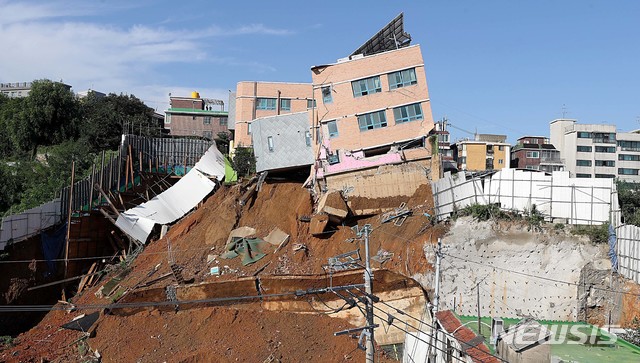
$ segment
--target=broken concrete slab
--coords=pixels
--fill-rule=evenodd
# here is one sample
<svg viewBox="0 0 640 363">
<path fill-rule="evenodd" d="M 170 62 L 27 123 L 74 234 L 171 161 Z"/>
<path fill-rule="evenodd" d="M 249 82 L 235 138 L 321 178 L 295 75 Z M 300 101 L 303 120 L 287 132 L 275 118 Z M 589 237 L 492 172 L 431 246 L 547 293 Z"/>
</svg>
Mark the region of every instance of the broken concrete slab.
<svg viewBox="0 0 640 363">
<path fill-rule="evenodd" d="M 324 234 L 325 229 L 329 221 L 329 216 L 326 214 L 317 214 L 312 216 L 310 224 L 310 233 L 315 236 L 321 235 Z"/>
<path fill-rule="evenodd" d="M 285 244 L 288 240 L 290 236 L 286 233 L 280 229 L 276 227 L 265 237 L 264 236 L 264 241 L 265 241 L 273 245 L 278 246 Z"/>
<path fill-rule="evenodd" d="M 336 222 L 342 221 L 349 213 L 349 209 L 340 191 L 335 191 L 323 194 L 318 203 L 318 211 L 322 213 L 326 213 L 330 218 Z"/>
<path fill-rule="evenodd" d="M 256 231 L 256 229 L 251 227 L 246 226 L 242 226 L 231 231 L 227 240 L 227 245 L 231 243 L 233 238 L 238 237 L 236 238 L 240 238 L 255 237 Z"/>
</svg>

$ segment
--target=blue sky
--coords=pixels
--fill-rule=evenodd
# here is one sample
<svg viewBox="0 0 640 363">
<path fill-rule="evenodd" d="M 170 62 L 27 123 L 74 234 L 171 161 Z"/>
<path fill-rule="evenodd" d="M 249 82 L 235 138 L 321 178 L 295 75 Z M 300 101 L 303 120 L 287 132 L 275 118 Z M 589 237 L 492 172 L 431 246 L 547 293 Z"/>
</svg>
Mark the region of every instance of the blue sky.
<svg viewBox="0 0 640 363">
<path fill-rule="evenodd" d="M 184 1 L 24 1 L 0 0 L 0 82 L 28 81 L 39 78 L 61 79 L 79 91 L 91 88 L 99 91 L 134 94 L 159 111 L 167 108 L 168 94 L 186 95 L 196 89 L 205 97 L 226 99 L 239 80 L 310 82 L 310 66 L 334 61 L 349 54 L 400 12 L 405 12 L 405 29 L 423 49 L 434 119 L 446 116 L 456 128 L 483 133 L 505 133 L 513 143 L 521 135 L 549 135 L 548 122 L 563 115 L 583 123 L 610 123 L 625 131 L 640 128 L 640 25 L 640 2 L 636 1 L 411 1 L 328 1 L 319 2 L 289 1 L 256 2 Z M 463 131 L 452 129 L 453 138 L 471 136 Z"/>
</svg>

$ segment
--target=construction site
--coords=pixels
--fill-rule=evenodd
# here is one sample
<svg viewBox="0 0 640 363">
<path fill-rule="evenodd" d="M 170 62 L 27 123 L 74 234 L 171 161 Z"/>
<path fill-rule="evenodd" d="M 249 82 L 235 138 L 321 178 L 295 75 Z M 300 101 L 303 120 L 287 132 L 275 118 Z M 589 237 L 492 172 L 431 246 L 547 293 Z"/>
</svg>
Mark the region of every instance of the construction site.
<svg viewBox="0 0 640 363">
<path fill-rule="evenodd" d="M 52 202 L 3 218 L 0 239 L 0 362 L 423 362 L 640 362 L 640 347 L 624 339 L 640 318 L 640 227 L 624 223 L 614 179 L 574 178 L 568 172 L 494 168 L 493 148 L 482 164 L 488 170 L 451 172 L 440 138 L 445 130 L 434 126 L 420 46 L 412 44 L 400 14 L 349 56 L 311 69 L 312 83 L 240 82 L 231 96 L 230 129 L 237 135 L 223 145 L 208 138 L 123 136 L 118 150 L 104 151 L 88 177 L 75 179 L 73 162 L 70 182 Z M 211 100 L 174 96 L 173 122 L 193 122 Z M 254 168 L 240 174 L 244 166 L 234 157 L 249 149 Z M 605 241 L 596 241 L 580 230 L 607 227 Z"/>
</svg>

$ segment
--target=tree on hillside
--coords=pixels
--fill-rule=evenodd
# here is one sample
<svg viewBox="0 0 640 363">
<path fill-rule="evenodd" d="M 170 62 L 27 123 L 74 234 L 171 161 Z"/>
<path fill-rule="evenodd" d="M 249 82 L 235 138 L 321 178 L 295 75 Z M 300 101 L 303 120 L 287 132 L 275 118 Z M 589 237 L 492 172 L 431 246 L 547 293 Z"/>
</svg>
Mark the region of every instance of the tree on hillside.
<svg viewBox="0 0 640 363">
<path fill-rule="evenodd" d="M 44 146 L 58 144 L 77 135 L 78 104 L 75 96 L 71 90 L 61 83 L 44 80 L 33 81 L 29 95 L 20 102 L 20 110 L 13 108 L 8 124 L 11 138 L 15 147 L 24 152 L 30 152 L 32 160 L 35 156 L 38 146 Z"/>
<path fill-rule="evenodd" d="M 153 125 L 151 116 L 152 110 L 136 97 L 132 95 L 117 95 L 112 93 L 105 97 L 99 97 L 94 93 L 90 92 L 88 96 L 82 100 L 82 110 L 83 116 L 81 134 L 88 139 L 94 150 L 111 149 L 117 148 L 120 143 L 122 133 L 130 132 L 147 136 L 160 136 L 160 131 L 157 125 Z"/>
<path fill-rule="evenodd" d="M 21 98 L 9 98 L 4 95 L 0 94 L 0 159 L 4 159 L 17 154 L 15 146 L 11 137 L 12 134 L 10 128 L 12 124 L 12 120 L 16 114 L 20 113 L 22 109 L 22 104 L 24 100 Z"/>
</svg>

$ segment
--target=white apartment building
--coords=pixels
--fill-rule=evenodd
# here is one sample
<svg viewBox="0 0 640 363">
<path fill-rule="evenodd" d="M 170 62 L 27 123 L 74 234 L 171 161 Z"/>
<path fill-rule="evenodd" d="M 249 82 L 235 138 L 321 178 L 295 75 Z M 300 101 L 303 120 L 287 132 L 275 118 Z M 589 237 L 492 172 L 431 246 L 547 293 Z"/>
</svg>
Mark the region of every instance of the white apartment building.
<svg viewBox="0 0 640 363">
<path fill-rule="evenodd" d="M 567 119 L 557 119 L 550 122 L 550 141 L 560 152 L 560 157 L 565 160 L 565 168 L 570 172 L 572 177 L 587 178 L 618 178 L 623 180 L 640 182 L 640 132 L 617 132 L 616 125 L 578 124 L 577 120 Z"/>
</svg>

